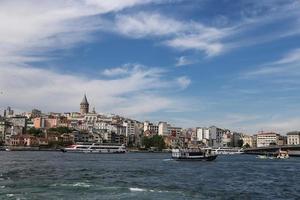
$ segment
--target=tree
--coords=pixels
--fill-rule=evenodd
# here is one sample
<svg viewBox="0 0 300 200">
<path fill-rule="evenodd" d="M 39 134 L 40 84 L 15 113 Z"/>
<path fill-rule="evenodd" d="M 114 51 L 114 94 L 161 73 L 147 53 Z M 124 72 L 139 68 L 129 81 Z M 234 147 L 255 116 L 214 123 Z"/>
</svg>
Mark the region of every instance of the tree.
<svg viewBox="0 0 300 200">
<path fill-rule="evenodd" d="M 152 147 L 155 147 L 159 149 L 160 150 L 164 149 L 165 147 L 165 143 L 163 137 L 158 135 L 155 135 L 151 137 L 143 137 L 142 141 L 144 146 L 148 149 Z"/>
<path fill-rule="evenodd" d="M 240 141 L 239 139 L 237 143 L 238 147 L 242 147 L 243 145 L 243 140 L 240 139 Z"/>
<path fill-rule="evenodd" d="M 57 132 L 61 134 L 66 133 L 70 133 L 74 130 L 67 128 L 69 127 L 58 127 L 56 128 L 52 128 L 48 129 L 48 131 L 53 132 Z"/>
<path fill-rule="evenodd" d="M 42 136 L 43 135 L 43 131 L 41 129 L 37 129 L 33 127 L 28 130 L 27 131 L 28 134 L 36 136 Z"/>
</svg>

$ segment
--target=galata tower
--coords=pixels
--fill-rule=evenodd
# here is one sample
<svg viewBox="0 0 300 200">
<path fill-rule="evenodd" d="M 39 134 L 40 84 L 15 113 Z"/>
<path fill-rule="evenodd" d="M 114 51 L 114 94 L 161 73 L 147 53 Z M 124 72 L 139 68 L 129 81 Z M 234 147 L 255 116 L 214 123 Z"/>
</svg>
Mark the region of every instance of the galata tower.
<svg viewBox="0 0 300 200">
<path fill-rule="evenodd" d="M 86 94 L 85 94 L 80 104 L 80 112 L 81 114 L 85 114 L 89 113 L 89 104 L 87 100 Z"/>
</svg>

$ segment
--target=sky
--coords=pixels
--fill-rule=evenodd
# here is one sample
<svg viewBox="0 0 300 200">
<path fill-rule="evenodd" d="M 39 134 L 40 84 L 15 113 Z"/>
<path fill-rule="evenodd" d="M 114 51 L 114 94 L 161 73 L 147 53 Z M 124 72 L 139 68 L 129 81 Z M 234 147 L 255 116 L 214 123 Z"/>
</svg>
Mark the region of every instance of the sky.
<svg viewBox="0 0 300 200">
<path fill-rule="evenodd" d="M 94 107 L 98 113 L 112 113 L 139 120 L 166 121 L 175 126 L 190 127 L 198 127 L 215 125 L 220 127 L 252 134 L 262 131 L 273 131 L 281 133 L 300 129 L 300 0 L 294 0 L 175 0 L 21 0 L 0 0 L 0 112 L 9 106 L 18 111 L 30 111 L 34 108 L 40 109 L 44 112 L 72 112 L 79 111 L 79 104 L 86 92 L 91 108 Z"/>
</svg>

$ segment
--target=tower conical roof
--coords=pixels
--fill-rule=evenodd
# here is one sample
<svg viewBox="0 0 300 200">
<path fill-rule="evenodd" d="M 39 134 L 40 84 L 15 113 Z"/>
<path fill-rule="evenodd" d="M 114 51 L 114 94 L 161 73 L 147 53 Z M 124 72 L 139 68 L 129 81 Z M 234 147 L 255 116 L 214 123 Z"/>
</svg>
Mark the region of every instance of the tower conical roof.
<svg viewBox="0 0 300 200">
<path fill-rule="evenodd" d="M 85 94 L 82 100 L 81 104 L 89 104 L 87 100 L 86 94 Z"/>
</svg>

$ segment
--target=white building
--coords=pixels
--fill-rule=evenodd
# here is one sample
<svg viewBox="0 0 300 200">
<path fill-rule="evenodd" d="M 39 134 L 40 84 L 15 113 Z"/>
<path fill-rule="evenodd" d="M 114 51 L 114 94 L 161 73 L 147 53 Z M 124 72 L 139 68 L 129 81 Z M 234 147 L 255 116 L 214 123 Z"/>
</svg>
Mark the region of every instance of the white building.
<svg viewBox="0 0 300 200">
<path fill-rule="evenodd" d="M 287 144 L 290 145 L 300 145 L 300 132 L 298 131 L 294 131 L 296 132 L 291 132 L 287 133 Z"/>
<path fill-rule="evenodd" d="M 123 120 L 123 125 L 126 129 L 126 137 L 128 136 L 140 134 L 140 130 L 139 126 L 140 128 L 139 124 L 142 124 L 138 122 L 133 120 L 125 120 L 124 122 Z"/>
<path fill-rule="evenodd" d="M 158 127 L 158 135 L 165 136 L 169 134 L 168 128 L 171 126 L 166 122 L 159 122 Z"/>
<path fill-rule="evenodd" d="M 182 132 L 182 128 L 180 127 L 170 127 L 172 126 L 168 127 L 168 134 L 174 136 L 180 135 Z"/>
<path fill-rule="evenodd" d="M 209 128 L 201 127 L 197 127 L 196 130 L 196 135 L 197 141 L 209 140 L 211 138 L 210 134 L 210 130 Z"/>
<path fill-rule="evenodd" d="M 158 125 L 156 125 L 152 123 L 148 122 L 150 121 L 145 121 L 144 124 L 144 129 L 143 127 L 144 131 L 144 132 L 149 131 L 154 134 L 158 134 Z"/>
<path fill-rule="evenodd" d="M 279 139 L 280 135 L 276 133 L 274 133 L 270 132 L 272 133 L 261 133 L 257 134 L 257 147 L 267 147 L 273 144 L 276 144 L 277 146 Z"/>
</svg>

